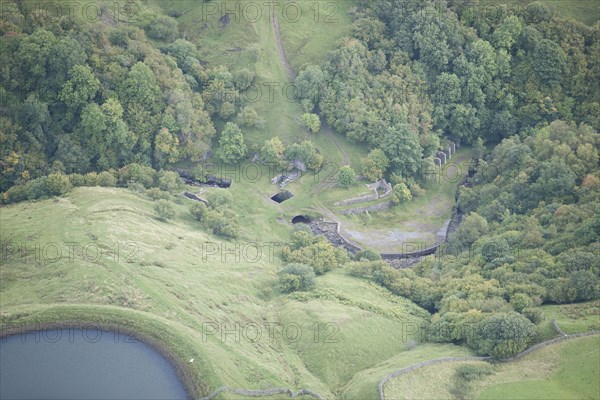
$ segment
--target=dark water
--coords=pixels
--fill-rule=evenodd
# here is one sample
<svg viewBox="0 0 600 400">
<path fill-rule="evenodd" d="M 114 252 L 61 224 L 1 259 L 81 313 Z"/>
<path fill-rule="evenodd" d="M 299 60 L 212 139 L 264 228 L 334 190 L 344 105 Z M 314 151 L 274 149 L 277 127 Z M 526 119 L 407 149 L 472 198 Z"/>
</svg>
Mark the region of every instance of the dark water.
<svg viewBox="0 0 600 400">
<path fill-rule="evenodd" d="M 148 345 L 131 338 L 127 335 L 104 331 L 91 330 L 63 329 L 32 332 L 27 334 L 17 335 L 0 340 L 0 399 L 96 399 L 100 400 L 151 399 L 187 399 L 188 396 L 173 367 L 165 358 Z"/>
</svg>

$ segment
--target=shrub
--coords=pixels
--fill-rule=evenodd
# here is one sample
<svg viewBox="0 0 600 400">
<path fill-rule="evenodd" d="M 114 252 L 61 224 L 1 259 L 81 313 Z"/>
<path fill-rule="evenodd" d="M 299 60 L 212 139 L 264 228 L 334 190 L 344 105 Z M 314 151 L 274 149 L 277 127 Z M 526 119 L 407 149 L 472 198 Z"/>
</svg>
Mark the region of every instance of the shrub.
<svg viewBox="0 0 600 400">
<path fill-rule="evenodd" d="M 380 149 L 375 149 L 370 152 L 366 158 L 361 160 L 362 168 L 362 174 L 372 181 L 376 181 L 382 178 L 386 171 L 389 166 L 389 161 L 384 152 Z"/>
<path fill-rule="evenodd" d="M 403 182 L 402 182 L 395 184 L 393 187 L 393 200 L 392 198 L 393 203 L 398 204 L 408 201 L 412 200 L 412 195 L 406 184 Z"/>
<path fill-rule="evenodd" d="M 234 83 L 238 90 L 244 90 L 250 87 L 255 77 L 255 73 L 247 69 L 243 69 L 239 71 L 234 75 Z"/>
<path fill-rule="evenodd" d="M 104 171 L 99 174 L 97 178 L 97 182 L 99 186 L 106 187 L 115 187 L 117 182 L 117 180 L 113 172 L 109 171 Z"/>
<path fill-rule="evenodd" d="M 342 187 L 346 188 L 353 185 L 356 181 L 356 175 L 353 169 L 349 166 L 344 166 L 340 168 L 340 169 L 338 177 L 338 183 L 340 187 Z"/>
<path fill-rule="evenodd" d="M 26 185 L 16 185 L 12 187 L 3 193 L 3 202 L 8 204 L 10 203 L 14 203 L 22 201 L 27 200 L 28 196 L 28 184 Z"/>
<path fill-rule="evenodd" d="M 74 174 L 69 175 L 69 179 L 73 187 L 80 187 L 85 186 L 85 179 L 83 175 L 78 173 L 74 173 Z"/>
<path fill-rule="evenodd" d="M 160 40 L 171 41 L 175 40 L 178 34 L 178 26 L 177 21 L 173 18 L 168 16 L 162 15 L 157 15 L 155 19 L 145 26 L 144 29 L 149 37 Z"/>
<path fill-rule="evenodd" d="M 292 263 L 285 266 L 278 274 L 280 287 L 283 292 L 289 293 L 297 291 L 308 291 L 314 287 L 315 274 L 313 268 L 310 267 L 304 264 L 296 263 Z"/>
<path fill-rule="evenodd" d="M 142 184 L 145 188 L 149 188 L 155 186 L 155 180 L 156 172 L 150 167 L 142 165 L 136 163 L 132 163 L 125 166 L 121 168 L 118 172 L 118 180 L 121 185 L 126 186 L 133 182 L 138 182 Z"/>
<path fill-rule="evenodd" d="M 90 172 L 84 175 L 85 186 L 92 187 L 94 187 L 98 185 L 98 174 L 95 172 Z"/>
<path fill-rule="evenodd" d="M 409 184 L 409 189 L 413 197 L 415 198 L 423 196 L 426 192 L 418 183 L 413 182 Z"/>
<path fill-rule="evenodd" d="M 128 187 L 128 189 L 135 193 L 142 194 L 140 193 L 144 193 L 145 189 L 145 188 L 141 183 L 137 182 L 130 182 L 127 187 Z"/>
<path fill-rule="evenodd" d="M 66 193 L 71 190 L 72 186 L 68 177 L 68 176 L 61 173 L 52 173 L 46 177 L 45 181 L 46 191 L 47 194 L 53 196 L 58 196 Z"/>
<path fill-rule="evenodd" d="M 512 356 L 522 351 L 527 347 L 529 340 L 535 336 L 536 332 L 535 325 L 524 316 L 515 312 L 495 314 L 485 319 L 478 324 L 477 333 L 473 339 L 473 344 L 479 353 L 484 354 L 488 354 L 495 357 L 504 358 Z"/>
<path fill-rule="evenodd" d="M 38 178 L 29 182 L 27 186 L 27 199 L 32 200 L 38 199 L 42 197 L 47 195 L 47 191 L 45 182 L 45 178 Z"/>
<path fill-rule="evenodd" d="M 198 221 L 203 221 L 204 218 L 208 210 L 208 209 L 204 203 L 200 202 L 196 202 L 190 206 L 189 211 L 192 216 Z"/>
<path fill-rule="evenodd" d="M 304 124 L 308 129 L 310 131 L 315 134 L 318 133 L 321 128 L 321 122 L 319 116 L 316 114 L 308 113 L 304 113 L 301 118 Z"/>
<path fill-rule="evenodd" d="M 221 210 L 208 210 L 204 217 L 204 223 L 214 234 L 228 238 L 235 238 L 239 236 L 239 227 L 238 216 L 233 211 L 226 209 Z"/>
<path fill-rule="evenodd" d="M 365 249 L 356 253 L 355 257 L 353 258 L 357 261 L 364 259 L 371 261 L 376 261 L 381 260 L 381 256 L 379 253 L 369 249 Z"/>
<path fill-rule="evenodd" d="M 292 228 L 292 233 L 298 232 L 302 232 L 301 231 L 312 235 L 312 231 L 310 226 L 308 224 L 302 223 L 296 223 L 298 224 L 294 224 Z"/>
<path fill-rule="evenodd" d="M 158 185 L 161 190 L 166 191 L 171 191 L 176 190 L 182 187 L 183 181 L 179 174 L 173 171 L 169 171 L 161 170 L 158 174 Z"/>
<path fill-rule="evenodd" d="M 258 125 L 260 121 L 258 114 L 253 107 L 244 107 L 238 115 L 238 119 L 241 125 L 250 127 L 254 127 Z"/>
<path fill-rule="evenodd" d="M 523 315 L 533 323 L 537 325 L 538 324 L 544 319 L 544 315 L 542 311 L 540 309 L 532 308 L 526 308 L 521 311 L 522 316 Z"/>
<path fill-rule="evenodd" d="M 154 209 L 160 219 L 165 221 L 171 219 L 175 216 L 175 209 L 173 204 L 169 200 L 160 199 L 155 203 Z"/>
<path fill-rule="evenodd" d="M 172 195 L 168 192 L 161 190 L 157 188 L 146 189 L 145 193 L 149 198 L 155 201 L 160 199 L 167 200 L 172 200 Z"/>
<path fill-rule="evenodd" d="M 225 190 L 217 190 L 207 195 L 207 199 L 209 203 L 209 205 L 213 208 L 221 207 L 225 207 L 229 206 L 233 204 L 233 195 L 229 191 Z"/>
</svg>

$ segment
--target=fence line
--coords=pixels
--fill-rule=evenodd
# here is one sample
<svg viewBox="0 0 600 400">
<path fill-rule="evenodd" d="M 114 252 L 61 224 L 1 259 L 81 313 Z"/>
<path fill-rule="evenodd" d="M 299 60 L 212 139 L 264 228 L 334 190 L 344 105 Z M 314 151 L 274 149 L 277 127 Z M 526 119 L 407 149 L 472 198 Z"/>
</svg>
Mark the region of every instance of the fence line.
<svg viewBox="0 0 600 400">
<path fill-rule="evenodd" d="M 448 357 L 421 362 L 392 372 L 381 379 L 378 385 L 379 399 L 381 400 L 385 400 L 384 393 L 384 385 L 391 379 L 396 377 L 426 366 L 439 364 L 448 362 L 467 361 L 491 361 L 505 363 L 517 360 L 541 348 L 570 339 L 595 335 L 600 334 L 600 330 L 592 330 L 594 331 L 572 334 L 563 334 L 563 336 L 548 340 L 533 346 L 514 356 L 507 359 L 495 359 L 489 356 L 483 357 Z M 562 331 L 554 319 L 553 324 L 561 333 Z"/>
</svg>

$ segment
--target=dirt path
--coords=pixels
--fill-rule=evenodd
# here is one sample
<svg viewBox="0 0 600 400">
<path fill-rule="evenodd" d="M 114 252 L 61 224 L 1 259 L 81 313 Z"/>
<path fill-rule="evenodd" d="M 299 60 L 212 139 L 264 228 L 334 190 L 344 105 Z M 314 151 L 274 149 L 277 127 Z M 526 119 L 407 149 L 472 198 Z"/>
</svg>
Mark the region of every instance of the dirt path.
<svg viewBox="0 0 600 400">
<path fill-rule="evenodd" d="M 275 37 L 276 44 L 279 57 L 282 64 L 291 82 L 295 82 L 296 74 L 291 65 L 287 56 L 281 34 L 280 26 L 277 18 L 274 14 L 272 20 L 272 25 Z"/>
</svg>

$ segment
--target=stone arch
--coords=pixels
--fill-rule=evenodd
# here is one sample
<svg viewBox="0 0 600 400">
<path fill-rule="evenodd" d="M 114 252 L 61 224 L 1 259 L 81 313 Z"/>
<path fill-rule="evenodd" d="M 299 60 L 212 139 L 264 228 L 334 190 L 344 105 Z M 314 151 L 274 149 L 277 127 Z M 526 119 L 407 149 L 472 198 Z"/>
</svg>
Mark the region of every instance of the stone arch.
<svg viewBox="0 0 600 400">
<path fill-rule="evenodd" d="M 293 217 L 291 222 L 293 223 L 291 224 L 296 224 L 301 223 L 308 224 L 311 222 L 311 218 L 307 216 L 303 215 L 298 215 L 294 217 Z"/>
</svg>

